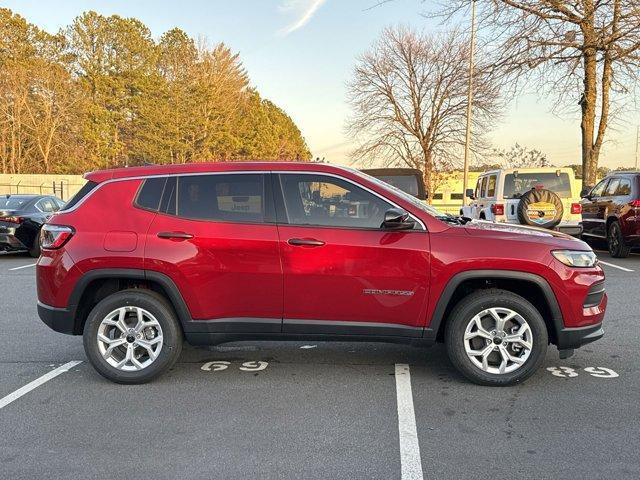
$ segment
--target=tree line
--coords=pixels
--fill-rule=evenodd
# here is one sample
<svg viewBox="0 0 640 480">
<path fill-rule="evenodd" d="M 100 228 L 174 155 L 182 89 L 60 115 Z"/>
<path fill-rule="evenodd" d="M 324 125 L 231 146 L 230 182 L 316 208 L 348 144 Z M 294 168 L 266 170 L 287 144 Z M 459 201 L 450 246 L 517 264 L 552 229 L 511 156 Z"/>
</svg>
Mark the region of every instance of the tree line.
<svg viewBox="0 0 640 480">
<path fill-rule="evenodd" d="M 56 34 L 47 33 L 8 9 L 0 9 L 0 166 L 2 173 L 81 173 L 87 170 L 148 163 L 174 163 L 260 159 L 269 160 L 310 160 L 310 153 L 298 127 L 282 109 L 263 97 L 253 88 L 238 55 L 223 44 L 210 45 L 203 41 L 197 42 L 180 29 L 174 28 L 155 40 L 146 26 L 137 19 L 86 12 Z"/>
</svg>

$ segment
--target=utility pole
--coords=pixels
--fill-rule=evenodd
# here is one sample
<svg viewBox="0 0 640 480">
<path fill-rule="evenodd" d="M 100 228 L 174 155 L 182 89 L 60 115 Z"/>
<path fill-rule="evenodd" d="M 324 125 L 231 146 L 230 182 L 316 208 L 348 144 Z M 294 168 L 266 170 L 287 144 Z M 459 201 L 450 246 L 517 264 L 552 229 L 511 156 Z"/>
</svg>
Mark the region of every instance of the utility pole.
<svg viewBox="0 0 640 480">
<path fill-rule="evenodd" d="M 469 164 L 471 133 L 471 120 L 472 112 L 473 90 L 473 73 L 474 59 L 475 37 L 475 14 L 476 0 L 472 0 L 471 21 L 471 30 L 470 45 L 468 81 L 468 101 L 466 115 L 466 127 L 465 148 L 464 159 L 463 182 L 463 198 L 462 202 L 464 207 L 467 202 L 466 192 L 468 184 Z"/>
<path fill-rule="evenodd" d="M 639 155 L 640 135 L 640 125 L 637 126 L 637 127 L 635 155 L 635 170 L 638 170 Z"/>
</svg>

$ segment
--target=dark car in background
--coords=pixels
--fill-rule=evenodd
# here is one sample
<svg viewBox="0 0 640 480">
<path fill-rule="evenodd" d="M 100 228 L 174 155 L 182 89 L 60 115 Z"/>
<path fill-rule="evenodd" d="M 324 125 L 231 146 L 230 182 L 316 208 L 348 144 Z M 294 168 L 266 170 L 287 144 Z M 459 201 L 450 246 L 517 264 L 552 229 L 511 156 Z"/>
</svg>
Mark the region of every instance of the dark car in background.
<svg viewBox="0 0 640 480">
<path fill-rule="evenodd" d="M 7 252 L 27 251 L 33 257 L 38 257 L 40 253 L 39 234 L 42 226 L 52 214 L 58 211 L 64 206 L 64 202 L 56 197 L 45 195 L 15 195 L 8 194 L 0 196 L 0 251 Z"/>
<path fill-rule="evenodd" d="M 587 193 L 582 196 L 582 215 L 583 235 L 585 239 L 606 239 L 609 252 L 612 257 L 623 258 L 629 255 L 631 248 L 640 246 L 640 172 L 616 172 L 609 175 L 597 184 Z"/>
<path fill-rule="evenodd" d="M 367 174 L 393 186 L 421 200 L 426 200 L 428 196 L 425 186 L 422 173 L 419 169 L 403 168 L 379 168 L 375 169 L 362 169 L 361 171 Z"/>
</svg>

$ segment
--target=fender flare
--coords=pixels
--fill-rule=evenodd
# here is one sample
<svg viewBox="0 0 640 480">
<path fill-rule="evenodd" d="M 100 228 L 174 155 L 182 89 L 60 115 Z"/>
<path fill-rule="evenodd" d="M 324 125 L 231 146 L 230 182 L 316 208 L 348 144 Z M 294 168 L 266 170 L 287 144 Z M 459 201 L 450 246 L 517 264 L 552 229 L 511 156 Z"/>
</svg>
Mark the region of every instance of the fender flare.
<svg viewBox="0 0 640 480">
<path fill-rule="evenodd" d="M 161 286 L 168 295 L 168 300 L 173 306 L 182 325 L 184 325 L 192 319 L 190 312 L 178 288 L 170 277 L 159 272 L 140 269 L 109 268 L 111 269 L 99 269 L 89 270 L 80 277 L 71 294 L 68 301 L 68 308 L 74 320 L 75 328 L 79 328 L 79 320 L 77 316 L 80 300 L 91 282 L 102 279 L 120 279 L 139 280 L 155 282 Z"/>
<path fill-rule="evenodd" d="M 564 327 L 564 322 L 561 310 L 556 297 L 549 283 L 542 277 L 536 274 L 525 272 L 506 270 L 468 270 L 456 274 L 449 280 L 436 304 L 429 326 L 425 328 L 425 337 L 436 339 L 448 305 L 454 293 L 460 284 L 471 279 L 484 279 L 517 280 L 531 282 L 540 288 L 547 302 L 551 315 L 550 321 L 554 328 L 556 337 Z"/>
</svg>

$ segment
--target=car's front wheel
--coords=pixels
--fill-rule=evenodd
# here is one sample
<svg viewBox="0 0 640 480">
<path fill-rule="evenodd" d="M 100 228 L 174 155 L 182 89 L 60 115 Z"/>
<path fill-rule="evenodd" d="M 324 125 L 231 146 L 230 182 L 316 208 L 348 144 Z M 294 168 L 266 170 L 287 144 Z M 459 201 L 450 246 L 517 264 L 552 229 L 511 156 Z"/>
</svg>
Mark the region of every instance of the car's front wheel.
<svg viewBox="0 0 640 480">
<path fill-rule="evenodd" d="M 99 373 L 113 382 L 131 384 L 145 383 L 160 375 L 171 367 L 179 357 L 182 346 L 182 333 L 172 308 L 162 296 L 152 291 L 137 289 L 129 289 L 112 294 L 101 301 L 93 308 L 86 321 L 83 333 L 83 340 L 85 351 L 90 362 Z"/>
<path fill-rule="evenodd" d="M 467 378 L 477 384 L 492 386 L 506 386 L 518 383 L 533 375 L 543 362 L 548 344 L 548 333 L 544 320 L 536 308 L 524 298 L 511 292 L 497 289 L 489 289 L 475 292 L 462 299 L 452 311 L 446 326 L 445 341 L 449 358 L 455 367 Z"/>
</svg>

